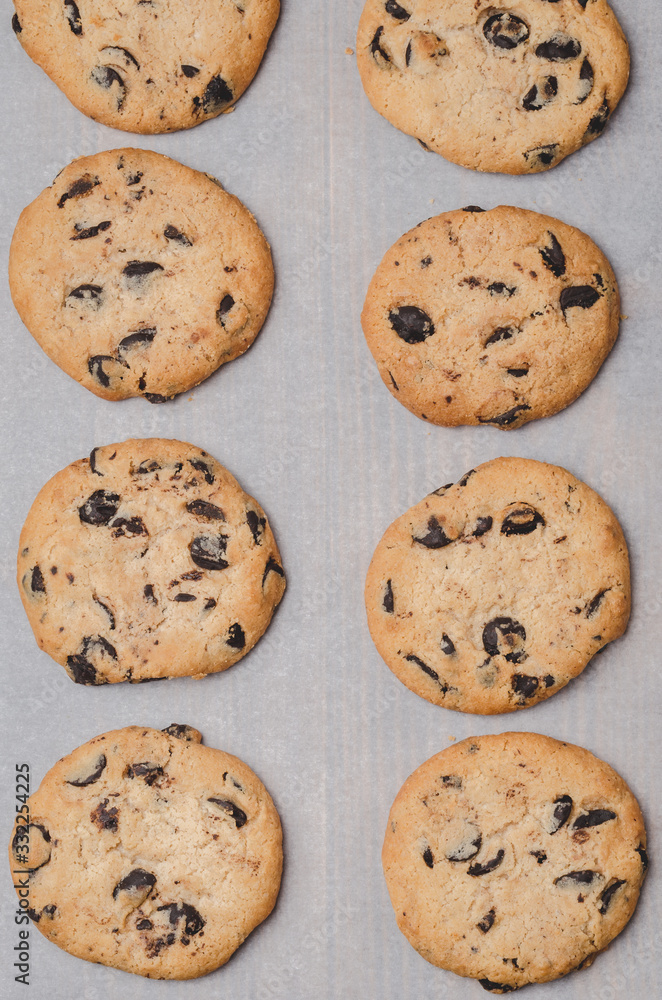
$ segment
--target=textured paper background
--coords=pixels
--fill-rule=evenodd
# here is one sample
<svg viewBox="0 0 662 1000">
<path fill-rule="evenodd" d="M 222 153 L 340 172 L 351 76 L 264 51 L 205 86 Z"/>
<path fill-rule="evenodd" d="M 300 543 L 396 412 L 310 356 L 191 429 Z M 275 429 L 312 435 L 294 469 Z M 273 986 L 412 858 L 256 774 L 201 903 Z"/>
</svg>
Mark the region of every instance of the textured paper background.
<svg viewBox="0 0 662 1000">
<path fill-rule="evenodd" d="M 29 761 L 35 786 L 56 759 L 98 733 L 123 725 L 186 722 L 202 729 L 206 742 L 243 757 L 266 782 L 282 815 L 287 863 L 277 909 L 223 970 L 187 985 L 146 981 L 71 958 L 32 931 L 32 997 L 41 1000 L 223 996 L 250 1000 L 480 998 L 480 986 L 427 965 L 396 929 L 381 870 L 380 853 L 388 809 L 409 772 L 455 737 L 525 728 L 580 743 L 615 766 L 638 795 L 648 823 L 652 865 L 638 910 L 627 930 L 589 970 L 531 991 L 540 1000 L 614 1000 L 624 996 L 659 997 L 662 941 L 657 848 L 662 818 L 660 768 L 660 474 L 659 405 L 662 234 L 659 191 L 662 7 L 654 0 L 613 0 L 633 51 L 632 83 L 605 136 L 548 173 L 516 178 L 472 173 L 423 150 L 380 118 L 365 99 L 351 54 L 362 0 L 286 0 L 264 65 L 234 112 L 188 132 L 158 137 L 132 136 L 97 125 L 76 111 L 19 47 L 9 26 L 12 9 L 4 0 L 0 38 L 2 117 L 0 235 L 3 276 L 12 229 L 20 210 L 75 156 L 129 144 L 151 148 L 215 175 L 253 211 L 272 245 L 278 286 L 269 319 L 252 349 L 189 394 L 158 408 L 139 400 L 111 403 L 96 399 L 49 362 L 21 324 L 0 277 L 2 334 L 1 597 L 3 838 L 10 834 L 15 762 Z M 266 636 L 246 659 L 225 674 L 158 685 L 80 688 L 34 644 L 13 580 L 19 530 L 38 489 L 53 473 L 103 443 L 152 434 L 192 441 L 220 459 L 265 506 L 278 539 L 289 580 L 285 598 Z M 486 718 L 444 711 L 416 697 L 394 678 L 371 645 L 363 613 L 362 585 L 373 548 L 390 521 L 437 486 L 502 453 L 561 463 L 600 492 L 622 521 L 633 559 L 634 611 L 628 632 L 561 693 L 543 704 L 514 715 Z M 490 207 L 504 202 L 549 213 L 586 231 L 608 253 L 620 282 L 626 316 L 616 347 L 590 389 L 564 413 L 508 434 L 492 428 L 431 428 L 399 406 L 382 385 L 360 332 L 359 316 L 367 284 L 383 253 L 402 233 L 429 215 L 470 203 Z M 14 899 L 6 870 L 0 895 L 0 997 L 25 995 L 13 981 Z"/>
</svg>

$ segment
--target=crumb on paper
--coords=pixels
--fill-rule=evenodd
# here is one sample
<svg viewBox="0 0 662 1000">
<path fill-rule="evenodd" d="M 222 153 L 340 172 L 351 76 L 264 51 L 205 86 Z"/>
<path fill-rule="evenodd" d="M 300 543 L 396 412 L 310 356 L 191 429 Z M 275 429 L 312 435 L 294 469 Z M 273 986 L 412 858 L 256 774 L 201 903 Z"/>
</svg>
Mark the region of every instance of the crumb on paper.
<svg viewBox="0 0 662 1000">
<path fill-rule="evenodd" d="M 188 402 L 193 401 L 194 396 L 190 396 L 189 398 L 188 396 Z"/>
<path fill-rule="evenodd" d="M 431 200 L 430 198 L 430 204 L 434 204 L 435 200 L 433 197 Z"/>
<path fill-rule="evenodd" d="M 345 52 L 346 55 L 353 55 L 355 50 L 350 47 L 346 47 Z"/>
<path fill-rule="evenodd" d="M 625 320 L 629 318 L 630 317 L 626 314 L 621 314 L 619 318 L 621 319 L 619 320 Z"/>
<path fill-rule="evenodd" d="M 448 738 L 449 742 L 454 742 L 456 741 L 456 737 L 454 736 L 449 736 Z"/>
</svg>

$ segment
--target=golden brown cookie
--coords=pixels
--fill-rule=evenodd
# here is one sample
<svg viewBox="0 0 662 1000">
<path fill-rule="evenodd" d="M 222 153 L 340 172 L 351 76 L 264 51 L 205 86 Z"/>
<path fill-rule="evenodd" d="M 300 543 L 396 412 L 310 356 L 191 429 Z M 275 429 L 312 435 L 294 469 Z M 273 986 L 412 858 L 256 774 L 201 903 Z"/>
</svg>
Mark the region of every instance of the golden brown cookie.
<svg viewBox="0 0 662 1000">
<path fill-rule="evenodd" d="M 10 845 L 10 863 L 19 897 L 39 931 L 61 948 L 78 957 L 155 979 L 193 979 L 223 966 L 247 936 L 273 910 L 279 890 L 282 866 L 282 837 L 279 816 L 264 785 L 247 765 L 227 753 L 200 745 L 200 733 L 185 725 L 161 731 L 134 726 L 97 736 L 56 763 L 27 802 L 27 811 L 17 817 Z"/>
<path fill-rule="evenodd" d="M 30 509 L 19 541 L 18 578 L 20 595 L 39 646 L 65 668 L 76 683 L 91 685 L 181 676 L 199 677 L 229 668 L 253 647 L 268 625 L 286 587 L 278 549 L 263 509 L 214 458 L 192 445 L 172 440 L 144 439 L 95 448 L 89 459 L 78 460 L 57 474 L 43 487 Z"/>
</svg>

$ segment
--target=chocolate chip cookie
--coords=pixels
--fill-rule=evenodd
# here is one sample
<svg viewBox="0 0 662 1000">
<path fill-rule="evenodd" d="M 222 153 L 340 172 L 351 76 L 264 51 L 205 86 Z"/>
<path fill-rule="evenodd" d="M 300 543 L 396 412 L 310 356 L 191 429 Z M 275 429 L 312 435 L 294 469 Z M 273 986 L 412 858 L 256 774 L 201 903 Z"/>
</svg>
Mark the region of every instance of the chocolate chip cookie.
<svg viewBox="0 0 662 1000">
<path fill-rule="evenodd" d="M 437 754 L 416 770 L 403 785 L 391 809 L 382 854 L 384 871 L 398 926 L 416 950 L 431 964 L 477 980 L 486 990 L 500 995 L 530 983 L 550 981 L 589 964 L 627 924 L 635 909 L 648 862 L 644 823 L 637 801 L 621 777 L 611 767 L 582 748 L 533 733 L 517 732 L 469 738 Z"/>
<path fill-rule="evenodd" d="M 554 414 L 575 400 L 594 378 L 618 336 L 620 301 L 616 279 L 607 258 L 584 233 L 553 218 L 519 208 L 503 206 L 487 211 L 471 206 L 426 220 L 399 239 L 385 255 L 369 286 L 362 316 L 364 333 L 385 385 L 400 402 L 421 418 L 440 425 L 487 424 L 510 430 L 534 419 Z"/>
<path fill-rule="evenodd" d="M 172 440 L 144 439 L 95 448 L 89 458 L 76 461 L 58 473 L 44 486 L 31 507 L 19 540 L 18 577 L 20 595 L 39 646 L 65 668 L 76 684 L 91 685 L 182 676 L 198 677 L 229 668 L 253 647 L 266 629 L 286 587 L 278 549 L 263 509 L 212 456 L 192 445 Z"/>
<path fill-rule="evenodd" d="M 282 867 L 282 837 L 279 816 L 264 785 L 246 764 L 225 752 L 200 745 L 200 734 L 189 726 L 170 726 L 164 731 L 132 726 L 93 738 L 53 766 L 16 820 L 10 846 L 10 863 L 20 902 L 44 936 L 77 957 L 156 979 L 191 979 L 213 971 L 226 962 L 251 931 L 268 916 L 277 901 Z"/>
<path fill-rule="evenodd" d="M 454 0 L 367 0 L 359 25 L 357 43 L 358 66 L 365 91 L 374 108 L 399 129 L 415 137 L 426 147 L 454 162 L 475 170 L 521 174 L 546 170 L 601 134 L 624 92 L 629 74 L 629 51 L 620 26 L 606 0 Z"/>
<path fill-rule="evenodd" d="M 251 213 L 212 178 L 159 154 L 137 149 L 119 149 L 76 159 L 21 213 L 10 248 L 9 277 L 13 301 L 24 323 L 48 356 L 69 375 L 98 396 L 111 401 L 139 395 L 157 404 L 191 388 L 250 347 L 267 316 L 275 279 L 269 246 Z"/>
<path fill-rule="evenodd" d="M 366 580 L 365 597 L 369 628 L 376 647 L 388 666 L 407 687 L 432 703 L 461 711 L 486 714 L 514 711 L 552 696 L 578 675 L 597 652 L 624 632 L 630 612 L 629 560 L 623 533 L 612 511 L 595 492 L 562 468 L 527 459 L 498 458 L 469 471 L 457 483 L 444 486 L 407 511 L 389 527 L 375 550 Z"/>
<path fill-rule="evenodd" d="M 158 133 L 190 128 L 227 110 L 244 92 L 256 74 L 279 14 L 279 0 L 221 0 L 211 3 L 200 0 L 26 0 L 15 0 L 12 27 L 25 52 L 40 66 L 80 111 L 105 125 L 135 133 Z"/>
</svg>

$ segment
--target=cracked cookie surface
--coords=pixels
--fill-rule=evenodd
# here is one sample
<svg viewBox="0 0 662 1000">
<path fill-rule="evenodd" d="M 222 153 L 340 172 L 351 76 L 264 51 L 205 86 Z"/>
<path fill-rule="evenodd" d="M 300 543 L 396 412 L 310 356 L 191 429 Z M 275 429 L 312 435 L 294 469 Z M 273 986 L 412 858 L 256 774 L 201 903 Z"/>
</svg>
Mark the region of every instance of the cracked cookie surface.
<svg viewBox="0 0 662 1000">
<path fill-rule="evenodd" d="M 191 444 L 161 439 L 143 439 L 95 448 L 90 457 L 73 463 L 50 479 L 35 499 L 20 536 L 18 563 L 19 591 L 37 642 L 78 684 L 91 685 L 182 676 L 201 676 L 226 669 L 247 654 L 265 631 L 285 589 L 284 573 L 275 539 L 262 508 L 214 458 Z"/>
<path fill-rule="evenodd" d="M 591 963 L 632 917 L 648 864 L 644 823 L 637 801 L 621 777 L 610 766 L 582 748 L 541 735 L 517 732 L 469 738 L 430 758 L 408 778 L 395 799 L 389 817 L 382 853 L 384 873 L 399 929 L 422 956 L 432 964 L 479 981 L 484 988 L 499 995 L 530 983 L 550 981 Z"/>
<path fill-rule="evenodd" d="M 591 489 L 562 468 L 527 459 L 501 458 L 485 463 L 422 500 L 391 524 L 376 548 L 367 574 L 365 595 L 368 623 L 375 646 L 388 666 L 407 687 L 430 702 L 457 710 L 483 714 L 507 712 L 530 706 L 558 692 L 584 669 L 595 653 L 624 632 L 630 613 L 630 579 L 627 547 L 619 523 L 607 504 Z"/>
<path fill-rule="evenodd" d="M 136 133 L 159 133 L 189 128 L 224 112 L 241 96 L 256 74 L 279 14 L 279 0 L 86 0 L 15 0 L 12 27 L 25 52 L 40 66 L 80 111 L 102 124 Z"/>
<path fill-rule="evenodd" d="M 23 872 L 28 880 L 30 918 L 48 939 L 77 957 L 156 979 L 188 979 L 207 974 L 225 963 L 248 935 L 272 911 L 279 891 L 282 863 L 282 838 L 279 816 L 264 785 L 246 764 L 225 752 L 200 745 L 200 733 L 188 726 L 174 725 L 163 731 L 134 726 L 100 735 L 58 761 L 29 800 L 30 826 L 16 822 L 10 845 L 10 863 L 15 884 Z"/>
<path fill-rule="evenodd" d="M 519 174 L 546 170 L 601 134 L 626 88 L 629 72 L 629 48 L 614 14 L 605 0 L 440 0 L 367 0 L 360 21 L 357 40 L 357 62 L 366 94 L 375 109 L 400 130 L 417 138 L 426 148 L 438 152 L 451 161 L 476 170 Z"/>
<path fill-rule="evenodd" d="M 551 415 L 573 402 L 591 383 L 615 342 L 619 326 L 620 300 L 616 278 L 606 257 L 586 234 L 553 218 L 519 208 L 503 206 L 487 211 L 472 206 L 428 219 L 404 235 L 387 252 L 370 282 L 362 315 L 362 328 L 385 385 L 396 399 L 421 418 L 438 425 L 487 424 L 509 431 L 533 419 Z"/>
<path fill-rule="evenodd" d="M 9 266 L 10 288 L 14 304 L 29 331 L 49 357 L 76 381 L 103 399 L 116 400 L 140 395 L 157 404 L 193 387 L 249 348 L 266 320 L 275 280 L 269 245 L 248 209 L 210 177 L 159 154 L 137 149 L 117 149 L 77 159 L 63 169 L 54 181 L 21 214 L 12 239 Z"/>
</svg>

